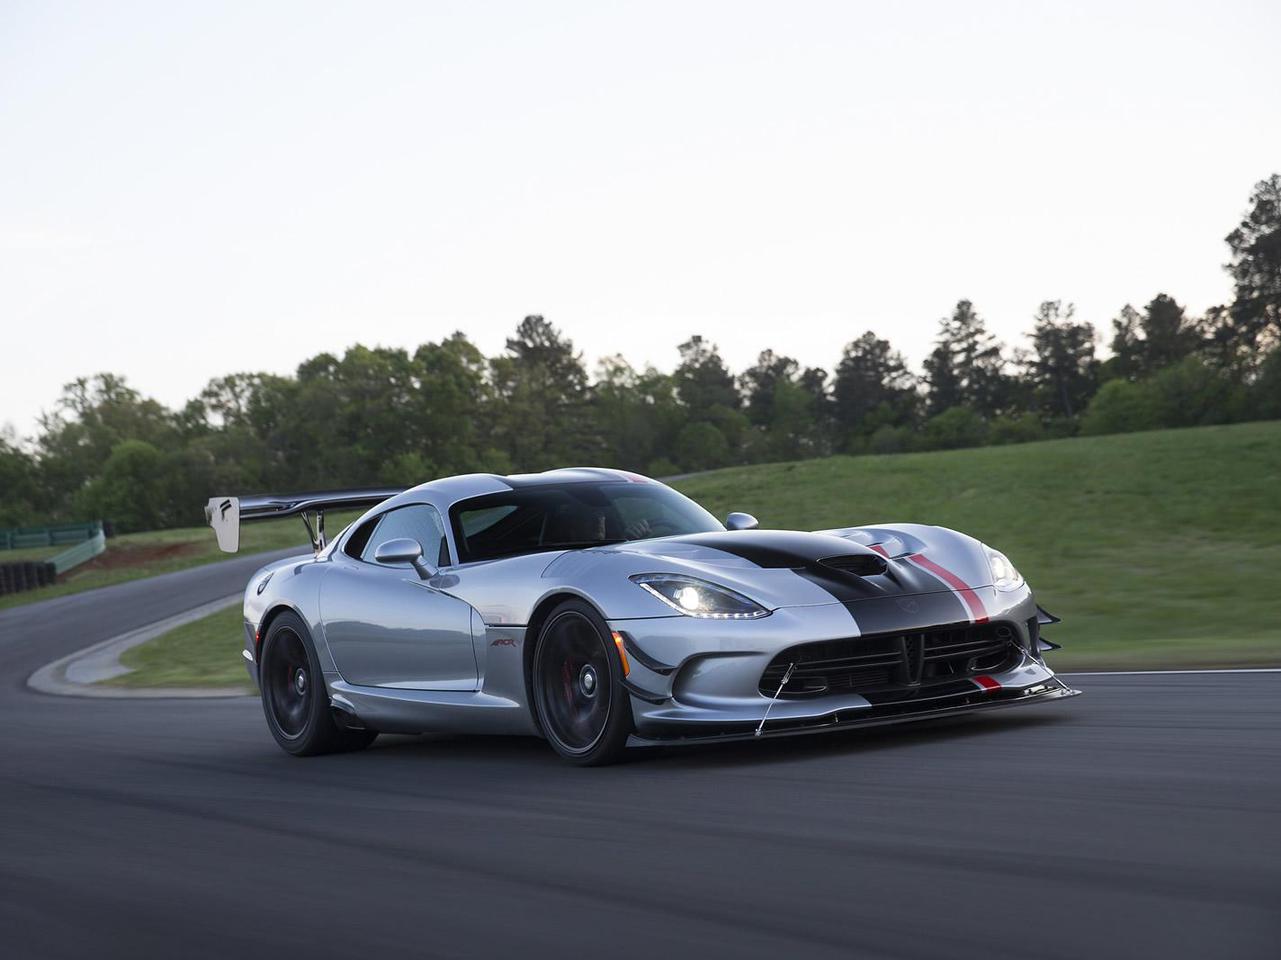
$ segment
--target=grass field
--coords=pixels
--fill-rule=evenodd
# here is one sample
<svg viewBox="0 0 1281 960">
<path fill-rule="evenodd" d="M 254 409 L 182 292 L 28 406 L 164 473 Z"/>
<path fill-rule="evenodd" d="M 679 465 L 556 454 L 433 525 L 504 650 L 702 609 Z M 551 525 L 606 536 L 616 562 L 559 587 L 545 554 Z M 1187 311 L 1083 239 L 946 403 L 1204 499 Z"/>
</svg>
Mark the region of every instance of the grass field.
<svg viewBox="0 0 1281 960">
<path fill-rule="evenodd" d="M 104 682 L 111 685 L 129 687 L 221 687 L 242 686 L 250 693 L 252 689 L 240 652 L 244 642 L 241 607 L 237 605 L 178 628 L 151 641 L 128 650 L 121 656 L 121 663 L 133 671 Z"/>
<path fill-rule="evenodd" d="M 225 559 L 229 557 L 218 549 L 212 530 L 207 527 L 194 527 L 122 535 L 109 539 L 104 554 L 70 571 L 53 586 L 0 597 L 0 610 L 95 588 L 171 572 Z M 293 518 L 246 524 L 241 529 L 241 553 L 251 553 L 297 546 L 305 553 L 309 548 L 307 536 L 301 521 Z M 0 552 L 0 562 L 28 559 L 44 559 L 67 548 L 61 547 Z M 359 514 L 343 513 L 327 517 L 327 529 L 335 533 Z"/>
<path fill-rule="evenodd" d="M 961 528 L 1007 553 L 1027 577 L 1045 607 L 1065 620 L 1046 635 L 1064 646 L 1050 661 L 1063 669 L 1281 665 L 1281 421 L 920 454 L 828 459 L 728 469 L 686 478 L 675 485 L 720 516 L 735 508 L 756 514 L 764 527 L 814 529 L 889 521 L 913 521 Z M 130 685 L 225 685 L 243 680 L 239 611 L 233 609 L 190 625 L 128 653 L 126 663 L 139 671 L 114 682 Z"/>
</svg>

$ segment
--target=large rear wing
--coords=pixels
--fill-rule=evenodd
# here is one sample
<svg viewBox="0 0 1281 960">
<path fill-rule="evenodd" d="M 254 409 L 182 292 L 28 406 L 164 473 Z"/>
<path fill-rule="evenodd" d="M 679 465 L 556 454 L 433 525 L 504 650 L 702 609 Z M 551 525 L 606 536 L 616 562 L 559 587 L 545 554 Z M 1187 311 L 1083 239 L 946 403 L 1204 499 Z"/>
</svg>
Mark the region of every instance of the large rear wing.
<svg viewBox="0 0 1281 960">
<path fill-rule="evenodd" d="M 295 494 L 263 494 L 239 497 L 221 496 L 211 498 L 205 507 L 206 519 L 214 531 L 221 551 L 233 553 L 239 549 L 240 523 L 300 515 L 307 529 L 313 548 L 317 553 L 326 545 L 324 519 L 325 509 L 353 509 L 375 505 L 402 492 L 404 488 L 377 488 Z"/>
</svg>

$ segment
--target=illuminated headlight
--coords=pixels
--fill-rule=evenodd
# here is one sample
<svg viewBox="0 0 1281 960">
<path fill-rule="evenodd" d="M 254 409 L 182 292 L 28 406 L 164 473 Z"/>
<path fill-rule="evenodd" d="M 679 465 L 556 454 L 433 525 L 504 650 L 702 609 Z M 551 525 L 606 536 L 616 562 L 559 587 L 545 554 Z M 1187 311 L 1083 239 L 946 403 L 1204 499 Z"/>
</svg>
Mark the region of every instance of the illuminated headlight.
<svg viewBox="0 0 1281 960">
<path fill-rule="evenodd" d="M 696 578 L 666 574 L 640 574 L 629 579 L 684 616 L 714 619 L 754 619 L 766 616 L 771 612 L 752 600 L 732 590 Z"/>
<path fill-rule="evenodd" d="M 1024 583 L 1023 577 L 1004 554 L 989 547 L 985 547 L 992 577 L 993 584 L 999 591 L 1011 591 L 1021 587 Z"/>
</svg>

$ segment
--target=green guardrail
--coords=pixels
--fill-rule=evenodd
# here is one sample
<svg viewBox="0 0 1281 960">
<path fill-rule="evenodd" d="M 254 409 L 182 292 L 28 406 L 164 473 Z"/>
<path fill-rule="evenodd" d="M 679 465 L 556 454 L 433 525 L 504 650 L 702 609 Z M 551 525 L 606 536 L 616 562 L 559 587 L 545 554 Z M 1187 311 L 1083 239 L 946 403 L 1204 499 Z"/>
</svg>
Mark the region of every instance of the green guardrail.
<svg viewBox="0 0 1281 960">
<path fill-rule="evenodd" d="M 107 547 L 104 533 L 100 525 L 95 534 L 88 539 L 52 557 L 48 562 L 52 563 L 57 574 L 61 575 L 67 571 L 103 553 Z"/>
<path fill-rule="evenodd" d="M 81 543 L 103 533 L 102 521 L 92 521 L 79 523 L 40 527 L 12 528 L 0 530 L 0 551 Z"/>
</svg>

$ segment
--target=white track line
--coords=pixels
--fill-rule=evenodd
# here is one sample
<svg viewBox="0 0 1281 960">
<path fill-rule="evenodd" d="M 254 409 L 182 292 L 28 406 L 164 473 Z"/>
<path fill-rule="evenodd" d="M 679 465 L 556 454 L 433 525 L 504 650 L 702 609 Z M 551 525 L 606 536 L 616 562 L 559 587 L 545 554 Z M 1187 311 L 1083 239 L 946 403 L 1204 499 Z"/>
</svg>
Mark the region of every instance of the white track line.
<svg viewBox="0 0 1281 960">
<path fill-rule="evenodd" d="M 1190 669 L 1168 670 L 1116 671 L 1074 672 L 1061 672 L 1059 676 L 1132 676 L 1178 674 L 1228 674 L 1251 673 L 1281 673 L 1281 668 L 1222 668 L 1220 669 Z"/>
</svg>

